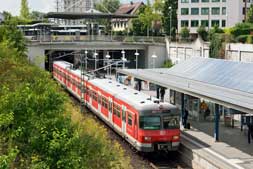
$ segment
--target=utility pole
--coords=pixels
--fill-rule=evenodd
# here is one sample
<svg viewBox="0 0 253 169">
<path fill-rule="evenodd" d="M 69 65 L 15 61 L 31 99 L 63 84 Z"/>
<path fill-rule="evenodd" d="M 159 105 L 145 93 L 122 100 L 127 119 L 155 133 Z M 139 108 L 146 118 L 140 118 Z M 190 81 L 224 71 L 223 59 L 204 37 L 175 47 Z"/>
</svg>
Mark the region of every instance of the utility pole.
<svg viewBox="0 0 253 169">
<path fill-rule="evenodd" d="M 80 109 L 82 110 L 80 110 L 83 115 L 85 108 L 85 94 L 86 90 L 84 84 L 85 86 L 85 55 L 84 57 L 85 52 L 82 50 L 80 55 L 81 55 L 80 59 L 81 57 L 81 102 Z"/>
<path fill-rule="evenodd" d="M 244 0 L 245 4 L 245 8 L 244 6 L 245 9 L 244 22 L 248 21 L 247 20 L 247 1 L 249 0 Z"/>
</svg>

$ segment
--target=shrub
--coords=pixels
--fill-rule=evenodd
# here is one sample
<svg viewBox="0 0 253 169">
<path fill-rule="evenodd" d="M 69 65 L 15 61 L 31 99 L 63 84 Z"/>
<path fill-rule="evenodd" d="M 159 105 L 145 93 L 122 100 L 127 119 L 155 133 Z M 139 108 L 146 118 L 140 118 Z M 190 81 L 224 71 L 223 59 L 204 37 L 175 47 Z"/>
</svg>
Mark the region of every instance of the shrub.
<svg viewBox="0 0 253 169">
<path fill-rule="evenodd" d="M 236 37 L 236 41 L 242 43 L 246 43 L 249 35 L 238 35 L 240 36 Z"/>
<path fill-rule="evenodd" d="M 205 41 L 209 40 L 208 39 L 208 33 L 204 26 L 200 26 L 197 30 L 198 35 Z"/>
<path fill-rule="evenodd" d="M 170 68 L 174 66 L 174 65 L 170 59 L 168 60 L 166 60 L 163 65 L 164 68 Z"/>
<path fill-rule="evenodd" d="M 190 31 L 187 27 L 183 27 L 180 32 L 180 35 L 183 40 L 187 40 L 190 36 Z"/>
</svg>

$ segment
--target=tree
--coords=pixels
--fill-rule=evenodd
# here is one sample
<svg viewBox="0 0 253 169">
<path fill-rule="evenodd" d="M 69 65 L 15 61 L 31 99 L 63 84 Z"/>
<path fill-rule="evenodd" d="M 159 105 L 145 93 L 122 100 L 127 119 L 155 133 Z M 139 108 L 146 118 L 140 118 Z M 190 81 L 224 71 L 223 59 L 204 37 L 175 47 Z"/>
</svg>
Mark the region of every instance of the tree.
<svg viewBox="0 0 253 169">
<path fill-rule="evenodd" d="M 28 20 L 30 17 L 29 13 L 29 9 L 27 0 L 21 0 L 21 4 L 20 17 L 21 19 Z"/>
<path fill-rule="evenodd" d="M 252 23 L 253 23 L 253 5 L 251 4 L 250 8 L 247 12 L 247 22 Z"/>
<path fill-rule="evenodd" d="M 205 41 L 209 40 L 208 39 L 208 33 L 205 27 L 201 25 L 197 30 L 198 35 Z"/>
<path fill-rule="evenodd" d="M 30 15 L 30 19 L 36 21 L 43 20 L 43 17 L 44 13 L 37 11 L 32 11 Z"/>
<path fill-rule="evenodd" d="M 180 32 L 180 35 L 183 40 L 187 40 L 190 36 L 190 31 L 187 27 L 183 27 Z"/>
<path fill-rule="evenodd" d="M 116 9 L 117 11 L 120 5 L 120 1 L 118 0 L 103 0 L 99 3 L 96 3 L 95 5 L 95 9 L 96 9 L 102 12 L 107 13 L 112 13 L 116 12 Z"/>
<path fill-rule="evenodd" d="M 167 35 L 170 35 L 170 32 L 174 38 L 175 37 L 177 28 L 177 17 L 178 1 L 176 0 L 165 0 L 165 2 L 163 10 L 163 24 L 164 30 Z M 171 10 L 168 8 L 171 7 Z M 171 17 L 170 16 L 171 13 Z M 171 18 L 171 20 L 169 19 Z M 170 24 L 171 22 L 171 26 Z"/>
</svg>

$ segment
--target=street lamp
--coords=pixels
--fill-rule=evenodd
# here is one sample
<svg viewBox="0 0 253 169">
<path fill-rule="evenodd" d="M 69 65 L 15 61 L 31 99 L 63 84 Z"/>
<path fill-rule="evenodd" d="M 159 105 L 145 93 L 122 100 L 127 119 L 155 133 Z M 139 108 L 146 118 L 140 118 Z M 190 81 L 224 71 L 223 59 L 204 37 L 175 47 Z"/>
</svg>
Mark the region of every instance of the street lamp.
<svg viewBox="0 0 253 169">
<path fill-rule="evenodd" d="M 109 53 L 108 51 L 105 57 L 107 58 L 107 67 L 109 64 L 109 60 L 111 56 L 110 57 Z M 107 68 L 107 75 L 109 75 L 109 68 Z"/>
<path fill-rule="evenodd" d="M 85 50 L 85 69 L 87 72 L 87 62 L 88 56 L 87 58 L 88 52 L 89 51 Z"/>
<path fill-rule="evenodd" d="M 138 69 L 138 57 L 140 54 L 139 55 L 138 50 L 136 50 L 135 54 L 134 54 L 136 58 L 135 62 L 136 60 L 136 69 Z"/>
<path fill-rule="evenodd" d="M 94 56 L 93 56 L 95 59 L 95 71 L 97 68 L 97 58 L 98 54 L 95 49 Z"/>
<path fill-rule="evenodd" d="M 170 43 L 171 41 L 172 37 L 171 39 L 172 29 L 172 8 L 173 7 L 169 6 L 170 16 Z"/>
<path fill-rule="evenodd" d="M 123 69 L 125 69 L 125 62 L 126 60 L 125 55 L 125 51 L 123 50 L 121 51 L 123 64 Z"/>
<path fill-rule="evenodd" d="M 156 56 L 154 52 L 152 56 L 151 56 L 153 59 L 153 68 L 155 68 L 155 59 L 157 58 L 157 54 Z"/>
</svg>

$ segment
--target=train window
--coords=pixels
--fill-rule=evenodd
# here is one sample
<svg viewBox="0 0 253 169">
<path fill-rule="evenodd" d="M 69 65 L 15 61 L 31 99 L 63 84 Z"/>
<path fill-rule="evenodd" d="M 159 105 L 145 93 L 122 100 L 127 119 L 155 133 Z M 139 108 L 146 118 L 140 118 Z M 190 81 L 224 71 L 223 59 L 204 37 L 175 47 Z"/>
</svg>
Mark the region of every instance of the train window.
<svg viewBox="0 0 253 169">
<path fill-rule="evenodd" d="M 128 111 L 128 125 L 132 126 L 132 116 Z"/>
<path fill-rule="evenodd" d="M 140 128 L 146 130 L 160 130 L 161 126 L 161 120 L 160 116 L 141 116 L 140 119 Z"/>
<path fill-rule="evenodd" d="M 93 100 L 98 101 L 98 94 L 97 93 L 93 91 Z"/>
<path fill-rule="evenodd" d="M 102 106 L 107 109 L 108 109 L 108 100 L 106 98 L 102 96 Z"/>
<path fill-rule="evenodd" d="M 178 116 L 172 115 L 174 116 L 163 116 L 163 128 L 166 129 L 172 129 L 179 128 L 179 116 Z"/>
<path fill-rule="evenodd" d="M 121 116 L 121 107 L 118 105 L 114 103 L 113 108 L 113 112 L 116 116 L 120 118 Z"/>
</svg>

